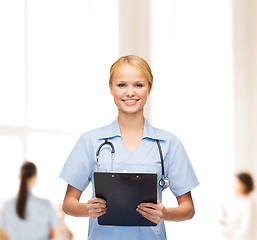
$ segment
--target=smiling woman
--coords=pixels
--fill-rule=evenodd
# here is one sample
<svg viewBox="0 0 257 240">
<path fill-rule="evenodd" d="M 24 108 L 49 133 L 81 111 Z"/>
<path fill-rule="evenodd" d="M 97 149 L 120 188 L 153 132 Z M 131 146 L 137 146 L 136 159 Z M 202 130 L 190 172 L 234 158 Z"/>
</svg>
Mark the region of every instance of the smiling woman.
<svg viewBox="0 0 257 240">
<path fill-rule="evenodd" d="M 142 141 L 143 133 L 143 129 L 138 129 L 134 127 L 138 125 L 135 123 L 135 113 L 142 119 L 143 114 L 144 106 L 151 91 L 153 81 L 153 77 L 149 66 L 145 60 L 134 55 L 131 55 L 119 58 L 112 66 L 110 70 L 110 76 L 109 87 L 115 103 L 118 108 L 120 124 L 120 128 L 122 135 L 122 140 L 127 149 L 132 153 Z M 127 131 L 126 126 L 123 126 L 122 116 L 126 117 L 124 118 L 132 117 L 130 122 L 131 124 L 130 129 L 131 130 Z M 139 120 L 142 124 L 144 123 Z"/>
<path fill-rule="evenodd" d="M 59 176 L 66 181 L 68 185 L 63 204 L 63 208 L 66 213 L 73 216 L 82 217 L 89 217 L 89 239 L 112 239 L 146 239 L 153 240 L 158 239 L 163 240 L 167 239 L 165 230 L 164 221 L 182 221 L 190 219 L 194 216 L 194 204 L 191 195 L 191 190 L 195 188 L 199 183 L 182 143 L 176 136 L 163 130 L 152 127 L 144 116 L 144 108 L 147 98 L 151 91 L 152 83 L 152 74 L 149 66 L 144 59 L 133 55 L 122 57 L 117 60 L 111 68 L 110 73 L 110 82 L 109 87 L 115 103 L 118 109 L 118 118 L 109 125 L 86 132 L 82 134 L 68 158 Z M 99 166 L 97 163 L 95 154 L 98 150 L 108 139 L 115 147 L 115 161 L 112 162 L 112 170 L 117 171 L 121 171 L 153 173 L 158 176 L 158 183 L 162 179 L 172 179 L 170 189 L 177 199 L 177 207 L 165 207 L 162 203 L 162 192 L 168 185 L 157 185 L 157 203 L 140 203 L 135 210 L 139 214 L 150 221 L 157 224 L 155 228 L 137 226 L 129 228 L 122 226 L 114 226 L 114 228 L 109 228 L 105 226 L 99 225 L 96 218 L 105 214 L 108 210 L 107 206 L 108 200 L 97 198 L 94 193 L 87 203 L 80 202 L 81 195 L 91 181 L 94 187 L 94 181 L 92 178 L 94 172 L 99 170 L 105 172 L 109 171 L 110 159 L 105 157 L 109 150 L 108 146 L 104 146 L 100 152 L 102 157 Z M 164 167 L 160 162 L 160 158 L 158 148 L 163 150 L 163 157 Z"/>
<path fill-rule="evenodd" d="M 128 106 L 140 105 L 135 103 L 141 99 L 137 99 L 136 94 L 143 95 L 148 94 L 142 98 L 145 99 L 144 105 L 146 103 L 147 97 L 150 93 L 152 88 L 153 80 L 153 76 L 150 68 L 148 64 L 145 60 L 134 55 L 125 56 L 120 58 L 111 66 L 110 71 L 110 75 L 109 86 L 115 102 L 117 106 L 116 99 L 114 95 L 114 89 L 115 91 L 118 85 L 121 91 L 122 88 L 124 91 L 119 93 L 122 94 L 123 100 Z M 115 80 L 115 84 L 113 84 L 114 78 Z M 144 92 L 147 91 L 147 93 Z"/>
<path fill-rule="evenodd" d="M 124 64 L 124 65 L 117 69 L 115 73 L 112 78 L 112 84 L 110 84 L 110 89 L 114 99 L 115 103 L 120 111 L 122 111 L 125 113 L 132 113 L 136 112 L 143 111 L 143 107 L 146 102 L 151 89 L 150 90 L 149 84 L 146 78 L 142 72 L 136 68 L 128 64 Z"/>
</svg>

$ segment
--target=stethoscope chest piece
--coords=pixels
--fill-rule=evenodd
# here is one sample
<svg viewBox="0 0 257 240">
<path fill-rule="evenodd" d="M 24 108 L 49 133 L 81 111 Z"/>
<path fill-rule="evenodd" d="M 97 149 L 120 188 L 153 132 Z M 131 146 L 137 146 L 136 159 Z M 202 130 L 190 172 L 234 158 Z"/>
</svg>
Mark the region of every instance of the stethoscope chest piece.
<svg viewBox="0 0 257 240">
<path fill-rule="evenodd" d="M 169 187 L 169 179 L 163 176 L 162 177 L 159 181 L 159 183 L 160 187 L 164 188 Z"/>
</svg>

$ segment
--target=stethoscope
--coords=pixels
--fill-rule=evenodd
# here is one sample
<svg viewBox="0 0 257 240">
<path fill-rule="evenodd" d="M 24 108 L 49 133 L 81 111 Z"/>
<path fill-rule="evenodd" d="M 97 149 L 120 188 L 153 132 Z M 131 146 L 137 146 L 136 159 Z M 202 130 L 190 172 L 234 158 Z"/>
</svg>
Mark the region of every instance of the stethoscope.
<svg viewBox="0 0 257 240">
<path fill-rule="evenodd" d="M 104 142 L 99 146 L 96 152 L 97 166 L 97 170 L 99 170 L 99 156 L 101 148 L 105 145 L 110 145 L 111 149 L 111 171 L 113 171 L 113 164 L 114 160 L 115 150 L 113 143 L 112 143 L 106 138 Z M 159 152 L 161 161 L 162 172 L 162 176 L 159 182 L 160 187 L 168 187 L 169 185 L 169 179 L 164 176 L 164 164 L 162 151 L 161 146 L 159 140 L 156 139 L 156 140 L 158 147 Z"/>
</svg>

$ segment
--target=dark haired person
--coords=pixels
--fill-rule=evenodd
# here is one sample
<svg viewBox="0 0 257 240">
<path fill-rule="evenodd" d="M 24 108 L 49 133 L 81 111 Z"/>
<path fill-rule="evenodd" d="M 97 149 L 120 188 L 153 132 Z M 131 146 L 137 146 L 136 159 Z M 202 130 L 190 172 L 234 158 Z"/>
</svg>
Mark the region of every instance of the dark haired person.
<svg viewBox="0 0 257 240">
<path fill-rule="evenodd" d="M 251 194 L 254 189 L 254 183 L 253 179 L 249 173 L 242 172 L 235 175 L 234 188 L 235 198 L 235 202 L 230 204 L 224 217 L 224 219 L 221 223 L 223 224 L 224 228 L 222 233 L 227 239 L 234 240 L 256 240 L 255 226 L 256 222 L 254 218 L 255 218 L 256 212 L 253 199 L 252 200 Z"/>
<path fill-rule="evenodd" d="M 58 225 L 59 221 L 57 216 L 52 206 L 48 200 L 38 198 L 32 194 L 31 190 L 35 184 L 37 177 L 37 170 L 36 165 L 31 162 L 26 162 L 21 166 L 20 179 L 20 185 L 17 197 L 11 199 L 5 203 L 3 207 L 3 211 L 1 215 L 0 227 L 5 230 L 8 240 L 48 240 L 54 238 L 54 228 Z"/>
</svg>

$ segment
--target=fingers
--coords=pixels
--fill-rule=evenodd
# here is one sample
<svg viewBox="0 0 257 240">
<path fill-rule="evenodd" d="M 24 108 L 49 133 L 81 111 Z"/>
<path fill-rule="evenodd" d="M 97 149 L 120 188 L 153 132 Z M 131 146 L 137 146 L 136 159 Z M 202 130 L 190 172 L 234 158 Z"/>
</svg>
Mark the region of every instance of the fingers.
<svg viewBox="0 0 257 240">
<path fill-rule="evenodd" d="M 93 218 L 96 218 L 101 216 L 106 213 L 107 208 L 106 205 L 106 201 L 102 199 L 98 198 L 92 198 L 94 199 L 90 199 L 87 203 L 87 207 L 88 215 Z"/>
<path fill-rule="evenodd" d="M 106 203 L 106 201 L 105 200 L 100 198 L 95 197 L 87 201 L 90 202 L 97 202 Z"/>
<path fill-rule="evenodd" d="M 157 204 L 151 203 L 143 203 L 139 204 L 136 210 L 144 217 L 150 221 L 154 222 L 155 223 L 159 223 L 165 220 L 167 213 L 167 212 L 166 208 L 162 205 L 160 201 L 157 201 Z"/>
<path fill-rule="evenodd" d="M 165 220 L 166 219 L 167 211 L 160 201 L 157 201 L 157 204 L 151 203 L 143 203 L 139 204 L 136 210 L 137 211 L 144 217 L 150 221 L 157 224 Z M 87 207 L 88 215 L 93 218 L 96 218 L 101 216 L 105 214 L 107 210 L 106 203 L 106 201 L 102 199 L 98 198 L 92 198 L 94 199 L 90 199 L 87 203 Z"/>
</svg>

